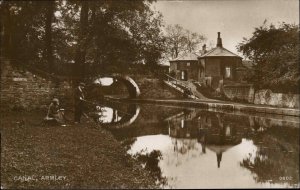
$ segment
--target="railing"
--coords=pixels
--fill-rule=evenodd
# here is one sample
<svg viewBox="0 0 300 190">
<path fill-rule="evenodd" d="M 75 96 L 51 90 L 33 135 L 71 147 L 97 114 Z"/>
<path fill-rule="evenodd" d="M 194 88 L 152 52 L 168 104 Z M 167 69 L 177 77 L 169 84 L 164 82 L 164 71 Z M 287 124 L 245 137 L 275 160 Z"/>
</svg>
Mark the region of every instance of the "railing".
<svg viewBox="0 0 300 190">
<path fill-rule="evenodd" d="M 182 86 L 188 90 L 191 91 L 191 89 L 188 85 L 184 84 L 185 83 L 167 74 L 164 75 L 168 78 L 167 79 L 168 82 L 172 82 L 174 84 L 172 81 L 175 81 L 175 85 L 178 86 L 178 85 Z"/>
</svg>

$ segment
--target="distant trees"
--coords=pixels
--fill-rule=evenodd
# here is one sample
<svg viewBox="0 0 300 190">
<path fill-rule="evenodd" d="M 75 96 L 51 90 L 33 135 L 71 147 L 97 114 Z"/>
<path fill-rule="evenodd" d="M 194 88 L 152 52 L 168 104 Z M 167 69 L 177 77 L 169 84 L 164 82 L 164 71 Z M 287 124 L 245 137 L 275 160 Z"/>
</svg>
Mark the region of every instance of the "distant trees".
<svg viewBox="0 0 300 190">
<path fill-rule="evenodd" d="M 0 1 L 1 18 L 5 39 L 5 49 L 9 53 L 11 58 L 22 60 L 22 63 L 32 65 L 51 73 L 84 75 L 84 73 L 91 75 L 101 72 L 125 72 L 134 63 L 142 63 L 152 68 L 154 68 L 163 50 L 163 35 L 161 31 L 162 19 L 161 15 L 150 8 L 152 0 L 144 1 L 103 0 L 99 1 L 64 1 L 60 0 L 48 1 L 4 1 Z M 75 68 L 75 72 L 70 72 Z"/>
<path fill-rule="evenodd" d="M 243 52 L 244 56 L 255 63 L 254 68 L 254 72 L 247 77 L 250 82 L 254 83 L 257 88 L 268 88 L 278 92 L 298 92 L 299 88 L 299 82 L 300 78 L 299 71 L 299 27 L 298 25 L 282 23 L 278 26 L 271 24 L 267 26 L 266 22 L 261 26 L 255 29 L 253 35 L 250 39 L 246 39 L 237 46 L 239 52 Z"/>
<path fill-rule="evenodd" d="M 168 25 L 166 28 L 166 34 L 165 39 L 166 37 L 166 44 L 165 42 L 166 48 L 166 52 L 172 59 L 177 58 L 180 54 L 188 52 L 194 52 L 200 49 L 199 45 L 205 41 L 206 39 L 204 35 L 192 32 L 183 28 L 183 27 L 177 24 L 175 25 Z"/>
</svg>

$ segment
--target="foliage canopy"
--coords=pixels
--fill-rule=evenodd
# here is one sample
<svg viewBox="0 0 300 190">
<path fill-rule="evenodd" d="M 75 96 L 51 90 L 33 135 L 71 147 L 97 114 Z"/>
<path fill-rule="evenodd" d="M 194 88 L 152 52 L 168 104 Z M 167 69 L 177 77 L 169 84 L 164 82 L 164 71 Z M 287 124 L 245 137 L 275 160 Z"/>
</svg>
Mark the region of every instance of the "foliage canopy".
<svg viewBox="0 0 300 190">
<path fill-rule="evenodd" d="M 247 76 L 248 80 L 253 83 L 258 88 L 268 88 L 278 92 L 298 92 L 300 75 L 299 74 L 299 27 L 298 25 L 282 23 L 278 26 L 272 25 L 274 24 L 267 25 L 265 20 L 263 25 L 254 30 L 253 35 L 250 39 L 246 39 L 237 46 L 239 52 L 243 53 L 245 57 L 254 63 L 253 72 Z"/>
<path fill-rule="evenodd" d="M 152 10 L 150 7 L 152 0 L 142 1 L 104 0 L 100 1 L 70 1 L 57 0 L 53 1 L 1 1 L 0 7 L 5 39 L 4 45 L 5 53 L 9 54 L 12 59 L 22 60 L 22 64 L 27 64 L 51 72 L 61 74 L 72 74 L 71 70 L 76 65 L 78 70 L 82 70 L 90 75 L 100 72 L 124 72 L 135 63 L 142 63 L 151 68 L 155 67 L 158 59 L 160 59 L 163 46 L 163 36 L 161 31 L 162 23 L 162 16 L 157 12 Z"/>
</svg>

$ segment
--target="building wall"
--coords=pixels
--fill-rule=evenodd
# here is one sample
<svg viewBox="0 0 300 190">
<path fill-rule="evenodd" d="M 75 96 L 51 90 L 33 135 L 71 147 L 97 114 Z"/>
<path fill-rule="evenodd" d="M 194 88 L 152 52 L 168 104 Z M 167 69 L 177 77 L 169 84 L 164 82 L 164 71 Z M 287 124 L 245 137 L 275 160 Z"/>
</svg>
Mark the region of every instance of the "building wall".
<svg viewBox="0 0 300 190">
<path fill-rule="evenodd" d="M 220 58 L 205 58 L 205 76 L 208 77 L 217 77 L 221 76 L 221 70 L 220 66 L 221 62 Z"/>
<path fill-rule="evenodd" d="M 175 73 L 177 69 L 177 63 L 175 62 L 170 62 L 170 73 L 174 72 Z"/>
<path fill-rule="evenodd" d="M 242 59 L 241 58 L 233 57 L 224 57 L 223 59 L 222 57 L 221 70 L 222 72 L 221 73 L 225 80 L 225 69 L 226 67 L 230 67 L 231 69 L 232 74 L 231 78 L 228 79 L 231 80 L 236 81 L 237 77 L 236 69 L 238 65 L 242 63 Z"/>
<path fill-rule="evenodd" d="M 172 72 L 176 73 L 175 76 L 177 79 L 181 80 L 181 71 L 186 71 L 187 73 L 187 80 L 194 80 L 198 81 L 198 73 L 199 67 L 198 60 L 194 60 L 190 61 L 174 61 L 170 62 L 170 72 Z"/>
<path fill-rule="evenodd" d="M 169 66 L 165 65 L 167 66 L 159 66 L 159 68 L 158 73 L 167 74 L 169 73 Z"/>
<path fill-rule="evenodd" d="M 212 88 L 216 89 L 220 88 L 220 83 L 225 84 L 229 82 L 235 81 L 237 80 L 237 76 L 236 69 L 237 65 L 241 64 L 242 59 L 235 57 L 210 57 L 206 58 L 202 58 L 200 59 L 200 63 L 204 63 L 205 67 L 205 76 L 201 75 L 202 81 L 200 78 L 199 82 L 204 81 L 205 84 L 212 87 Z M 226 67 L 230 67 L 231 76 L 228 78 L 225 77 Z"/>
</svg>

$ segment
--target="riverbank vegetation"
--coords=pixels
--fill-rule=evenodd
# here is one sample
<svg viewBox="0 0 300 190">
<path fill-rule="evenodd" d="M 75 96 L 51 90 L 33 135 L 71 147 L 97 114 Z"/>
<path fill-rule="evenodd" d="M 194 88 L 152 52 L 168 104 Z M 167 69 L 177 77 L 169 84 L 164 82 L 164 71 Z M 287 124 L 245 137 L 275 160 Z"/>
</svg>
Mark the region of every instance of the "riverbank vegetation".
<svg viewBox="0 0 300 190">
<path fill-rule="evenodd" d="M 1 115 L 1 186 L 5 189 L 18 189 L 22 188 L 29 189 L 49 189 L 49 187 L 56 189 L 89 189 L 108 188 L 156 188 L 154 177 L 147 171 L 143 169 L 141 165 L 128 155 L 120 143 L 113 137 L 111 133 L 99 127 L 95 123 L 84 118 L 82 124 L 78 125 L 60 126 L 43 126 L 41 122 L 44 113 L 40 111 L 38 112 L 9 112 Z M 46 176 L 56 176 L 55 179 Z"/>
</svg>

